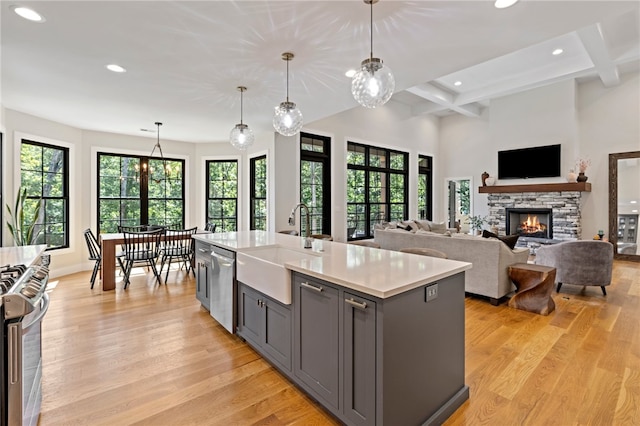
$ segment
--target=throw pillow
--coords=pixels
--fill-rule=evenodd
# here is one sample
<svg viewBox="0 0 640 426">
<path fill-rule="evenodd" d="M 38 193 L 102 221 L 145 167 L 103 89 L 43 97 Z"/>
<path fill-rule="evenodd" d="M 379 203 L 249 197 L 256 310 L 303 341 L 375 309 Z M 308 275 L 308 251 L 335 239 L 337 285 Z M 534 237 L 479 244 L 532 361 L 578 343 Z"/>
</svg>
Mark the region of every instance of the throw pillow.
<svg viewBox="0 0 640 426">
<path fill-rule="evenodd" d="M 501 241 L 506 245 L 512 250 L 514 249 L 516 244 L 519 237 L 519 235 L 514 235 L 506 236 L 502 237 L 492 232 L 485 230 L 483 230 L 482 235 L 482 237 L 487 238 L 495 238 Z"/>
<path fill-rule="evenodd" d="M 415 220 L 415 221 L 421 230 L 427 231 L 431 231 L 431 229 L 429 223 L 431 221 L 425 220 Z"/>
<path fill-rule="evenodd" d="M 443 222 L 439 223 L 431 222 L 429 224 L 431 232 L 444 233 L 447 229 L 445 223 Z"/>
</svg>

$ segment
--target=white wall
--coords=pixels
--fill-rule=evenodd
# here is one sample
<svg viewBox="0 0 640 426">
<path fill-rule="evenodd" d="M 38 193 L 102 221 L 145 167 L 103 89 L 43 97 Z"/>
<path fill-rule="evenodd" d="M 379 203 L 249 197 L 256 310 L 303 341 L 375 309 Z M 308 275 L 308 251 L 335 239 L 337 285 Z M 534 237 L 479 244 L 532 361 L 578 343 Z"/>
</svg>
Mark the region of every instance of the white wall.
<svg viewBox="0 0 640 426">
<path fill-rule="evenodd" d="M 608 233 L 608 154 L 635 151 L 640 151 L 640 72 L 621 75 L 621 85 L 606 89 L 598 80 L 580 85 L 577 100 L 580 143 L 580 155 L 591 160 L 591 165 L 586 174 L 592 184 L 592 193 L 584 198 L 583 237 L 588 238 L 600 229 Z M 640 181 L 635 181 L 636 188 L 640 188 Z"/>
<path fill-rule="evenodd" d="M 373 109 L 357 107 L 321 120 L 310 123 L 305 127 L 305 131 L 332 136 L 332 166 L 331 170 L 332 178 L 331 196 L 333 209 L 331 233 L 336 241 L 346 241 L 346 150 L 348 141 L 408 152 L 410 168 L 409 194 L 409 217 L 413 218 L 417 217 L 417 163 L 419 154 L 434 156 L 434 181 L 439 182 L 442 178 L 438 161 L 438 118 L 431 116 L 412 117 L 408 106 L 391 101 L 381 107 Z M 434 185 L 434 219 L 445 220 L 437 215 L 440 209 L 437 203 L 441 199 L 438 185 Z"/>
<path fill-rule="evenodd" d="M 591 159 L 591 166 L 586 173 L 592 186 L 592 193 L 583 193 L 583 213 L 582 230 L 583 238 L 589 238 L 600 229 L 607 229 L 608 217 L 608 153 L 640 150 L 640 90 L 638 73 L 623 74 L 621 85 L 606 89 L 599 80 L 577 85 L 570 81 L 562 82 L 497 99 L 491 101 L 490 111 L 479 118 L 470 118 L 458 115 L 446 116 L 440 122 L 440 150 L 443 170 L 446 176 L 475 176 L 477 182 L 473 191 L 474 203 L 474 214 L 488 215 L 487 194 L 479 194 L 477 189 L 482 172 L 486 170 L 490 175 L 497 176 L 497 151 L 508 149 L 561 143 L 562 147 L 562 169 L 565 174 L 575 166 L 575 161 L 580 158 Z M 496 184 L 546 183 L 567 181 L 561 177 L 555 178 L 500 181 Z"/>
<path fill-rule="evenodd" d="M 70 234 L 70 248 L 52 251 L 52 277 L 63 275 L 89 269 L 91 265 L 87 258 L 86 248 L 82 231 L 87 228 L 97 229 L 96 184 L 96 153 L 100 151 L 149 155 L 155 143 L 155 137 L 148 138 L 91 131 L 86 131 L 8 109 L 5 112 L 6 125 L 5 144 L 5 161 L 3 169 L 5 180 L 6 200 L 14 200 L 20 177 L 19 164 L 20 136 L 32 137 L 36 141 L 55 144 L 62 143 L 70 148 L 70 210 L 69 214 Z M 194 161 L 194 145 L 189 143 L 161 140 L 164 153 L 167 157 L 186 159 L 186 182 L 187 206 L 185 214 L 186 225 L 194 223 L 194 213 L 191 207 L 196 196 L 190 189 L 194 184 L 195 177 L 189 172 L 190 166 Z M 8 232 L 4 232 L 4 245 L 14 245 Z"/>
<path fill-rule="evenodd" d="M 565 82 L 494 100 L 490 109 L 479 118 L 452 115 L 441 119 L 431 116 L 412 117 L 409 107 L 392 101 L 382 107 L 371 110 L 359 107 L 307 124 L 303 131 L 332 136 L 332 234 L 337 241 L 346 240 L 346 143 L 350 141 L 410 152 L 409 218 L 417 215 L 417 155 L 422 154 L 434 157 L 434 220 L 445 220 L 443 181 L 445 177 L 474 176 L 474 214 L 487 214 L 486 196 L 477 193 L 481 172 L 496 175 L 497 150 L 555 143 L 562 143 L 562 168 L 567 173 L 578 157 L 589 158 L 593 164 L 587 172 L 593 191 L 584 195 L 583 234 L 586 238 L 607 227 L 608 197 L 608 153 L 640 150 L 640 73 L 623 74 L 620 86 L 605 89 L 599 80 L 577 85 L 572 82 Z M 155 139 L 82 130 L 11 110 L 2 108 L 0 128 L 4 129 L 4 200 L 14 199 L 19 173 L 16 169 L 15 132 L 32 135 L 42 140 L 60 141 L 70 145 L 74 153 L 71 212 L 71 225 L 74 230 L 70 249 L 54 252 L 54 277 L 90 268 L 81 231 L 89 226 L 95 229 L 95 153 L 99 150 L 150 153 Z M 241 184 L 240 229 L 248 229 L 248 160 L 253 156 L 267 153 L 269 188 L 269 231 L 287 228 L 286 220 L 291 209 L 299 199 L 299 137 L 286 138 L 267 132 L 256 136 L 256 144 L 243 154 L 226 142 L 199 144 L 161 140 L 165 155 L 185 159 L 188 163 L 186 225 L 204 226 L 205 160 L 209 158 L 238 158 L 240 162 Z M 4 231 L 4 245 L 14 244 Z M 543 183 L 559 179 L 536 179 Z"/>
</svg>

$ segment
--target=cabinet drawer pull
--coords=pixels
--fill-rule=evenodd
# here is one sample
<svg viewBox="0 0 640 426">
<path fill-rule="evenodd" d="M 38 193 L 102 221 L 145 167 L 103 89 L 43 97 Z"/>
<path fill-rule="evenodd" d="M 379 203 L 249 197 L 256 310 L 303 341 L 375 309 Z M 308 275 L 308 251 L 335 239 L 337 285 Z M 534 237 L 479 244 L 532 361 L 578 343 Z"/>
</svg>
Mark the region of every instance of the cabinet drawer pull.
<svg viewBox="0 0 640 426">
<path fill-rule="evenodd" d="M 366 309 L 367 307 L 367 303 L 365 302 L 358 302 L 353 299 L 354 298 L 348 298 L 350 299 L 345 299 L 345 302 L 355 307 L 362 309 Z"/>
<path fill-rule="evenodd" d="M 198 251 L 202 253 L 207 253 L 208 251 L 208 250 L 201 248 L 199 248 Z"/>
<path fill-rule="evenodd" d="M 317 292 L 322 292 L 323 290 L 323 288 L 321 287 L 317 287 L 308 283 L 309 282 L 302 282 L 301 285 L 303 287 L 313 290 Z"/>
</svg>

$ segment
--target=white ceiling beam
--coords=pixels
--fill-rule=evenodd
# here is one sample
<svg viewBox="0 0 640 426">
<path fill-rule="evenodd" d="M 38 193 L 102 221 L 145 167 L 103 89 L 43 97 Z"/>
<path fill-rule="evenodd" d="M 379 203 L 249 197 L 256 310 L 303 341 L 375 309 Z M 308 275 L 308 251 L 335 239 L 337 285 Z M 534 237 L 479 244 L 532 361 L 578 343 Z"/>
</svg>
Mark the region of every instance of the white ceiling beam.
<svg viewBox="0 0 640 426">
<path fill-rule="evenodd" d="M 412 115 L 417 116 L 431 114 L 447 110 L 449 109 L 446 106 L 428 101 L 429 102 L 424 102 L 414 106 L 411 109 Z"/>
<path fill-rule="evenodd" d="M 456 103 L 452 94 L 428 83 L 424 83 L 407 89 L 407 91 L 451 110 L 470 117 L 480 117 L 480 108 L 473 105 L 460 105 Z"/>
<path fill-rule="evenodd" d="M 605 87 L 611 87 L 620 84 L 620 79 L 618 70 L 614 61 L 610 58 L 609 53 L 603 33 L 600 24 L 595 24 L 578 30 L 577 33 L 592 61 Z"/>
</svg>

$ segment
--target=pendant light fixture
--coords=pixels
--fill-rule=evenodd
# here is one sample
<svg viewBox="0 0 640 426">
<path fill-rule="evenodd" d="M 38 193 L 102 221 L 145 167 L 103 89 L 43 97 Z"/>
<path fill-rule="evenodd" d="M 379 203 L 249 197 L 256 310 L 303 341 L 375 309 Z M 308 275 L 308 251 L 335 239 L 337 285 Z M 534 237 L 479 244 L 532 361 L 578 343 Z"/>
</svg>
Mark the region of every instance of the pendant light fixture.
<svg viewBox="0 0 640 426">
<path fill-rule="evenodd" d="M 254 143 L 255 137 L 252 130 L 245 124 L 243 122 L 243 93 L 248 89 L 244 86 L 238 86 L 237 89 L 241 94 L 241 104 L 240 102 L 241 118 L 240 123 L 235 125 L 235 127 L 231 130 L 230 135 L 230 142 L 233 147 L 239 150 L 245 150 Z"/>
<path fill-rule="evenodd" d="M 289 62 L 294 58 L 294 54 L 289 52 L 282 53 L 282 59 L 286 61 L 287 65 L 286 82 L 286 101 L 279 104 L 279 106 L 275 107 L 273 122 L 274 129 L 283 136 L 292 136 L 299 132 L 303 124 L 303 117 L 301 111 L 297 108 L 295 103 L 289 101 Z"/>
<path fill-rule="evenodd" d="M 361 105 L 367 108 L 375 108 L 386 103 L 392 95 L 395 87 L 395 79 L 389 67 L 384 67 L 382 59 L 373 57 L 373 4 L 378 2 L 378 0 L 363 0 L 365 4 L 370 4 L 370 30 L 371 44 L 370 57 L 362 61 L 360 68 L 353 77 L 351 91 L 356 101 Z"/>
<path fill-rule="evenodd" d="M 157 127 L 157 141 L 153 148 L 149 157 L 151 159 L 153 158 L 154 152 L 158 149 L 160 155 L 160 159 L 163 164 L 163 169 L 165 174 L 167 178 L 171 178 L 171 172 L 172 172 L 170 164 L 169 165 L 164 157 L 161 145 L 160 144 L 160 127 L 164 123 L 158 122 L 154 122 Z M 152 171 L 150 167 L 150 173 Z M 157 179 L 156 182 L 160 182 Z"/>
</svg>

